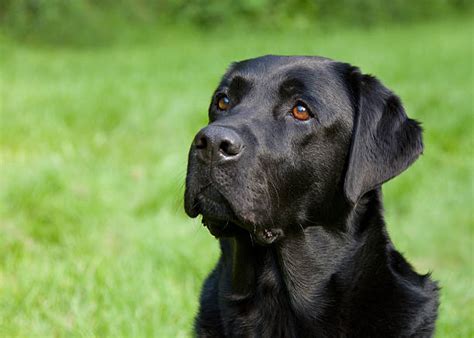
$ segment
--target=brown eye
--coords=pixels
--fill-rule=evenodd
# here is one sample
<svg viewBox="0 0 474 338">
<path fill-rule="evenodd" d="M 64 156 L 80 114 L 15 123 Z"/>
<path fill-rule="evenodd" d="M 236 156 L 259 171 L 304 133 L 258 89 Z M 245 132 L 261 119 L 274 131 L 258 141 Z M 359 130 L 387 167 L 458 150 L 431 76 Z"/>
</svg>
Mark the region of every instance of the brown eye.
<svg viewBox="0 0 474 338">
<path fill-rule="evenodd" d="M 308 109 L 302 104 L 298 103 L 300 104 L 297 104 L 293 107 L 291 112 L 293 117 L 298 120 L 303 121 L 304 121 L 308 120 L 311 116 Z"/>
<path fill-rule="evenodd" d="M 228 109 L 230 105 L 230 100 L 227 96 L 223 96 L 221 97 L 220 97 L 217 103 L 217 105 L 218 109 L 224 111 L 228 110 Z"/>
</svg>

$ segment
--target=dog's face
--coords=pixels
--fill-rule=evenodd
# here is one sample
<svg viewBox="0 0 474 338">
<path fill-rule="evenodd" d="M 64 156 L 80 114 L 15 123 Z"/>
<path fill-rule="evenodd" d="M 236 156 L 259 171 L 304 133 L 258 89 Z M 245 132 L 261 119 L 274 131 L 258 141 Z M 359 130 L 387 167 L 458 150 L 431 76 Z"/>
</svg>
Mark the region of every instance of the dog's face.
<svg viewBox="0 0 474 338">
<path fill-rule="evenodd" d="M 185 211 L 192 217 L 202 214 L 204 223 L 215 236 L 231 236 L 240 231 L 247 231 L 260 243 L 269 244 L 285 235 L 309 226 L 336 223 L 361 195 L 394 176 L 409 165 L 421 151 L 421 134 L 415 122 L 407 118 L 397 98 L 375 79 L 365 76 L 349 65 L 318 57 L 287 57 L 267 56 L 234 64 L 226 74 L 213 95 L 209 109 L 209 124 L 196 135 L 190 150 L 185 198 Z M 400 135 L 400 123 L 410 121 L 416 135 Z M 380 137 L 382 144 L 374 144 L 374 137 Z M 391 139 L 396 132 L 401 139 Z"/>
</svg>

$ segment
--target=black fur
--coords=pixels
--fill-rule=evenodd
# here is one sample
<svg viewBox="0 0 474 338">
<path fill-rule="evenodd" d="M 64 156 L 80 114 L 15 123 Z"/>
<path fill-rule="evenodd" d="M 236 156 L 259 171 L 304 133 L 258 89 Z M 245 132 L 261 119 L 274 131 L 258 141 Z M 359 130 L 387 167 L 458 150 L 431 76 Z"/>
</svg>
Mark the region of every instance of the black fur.
<svg viewBox="0 0 474 338">
<path fill-rule="evenodd" d="M 433 337 L 438 304 L 438 286 L 428 275 L 418 275 L 394 247 L 387 233 L 383 217 L 381 184 L 405 170 L 422 152 L 421 128 L 417 122 L 407 117 L 398 97 L 372 76 L 364 75 L 355 67 L 323 58 L 266 56 L 233 64 L 214 93 L 209 110 L 210 124 L 198 133 L 190 149 L 185 198 L 185 211 L 192 217 L 202 214 L 204 223 L 213 235 L 219 238 L 222 253 L 217 265 L 204 283 L 194 333 L 203 337 Z M 306 121 L 296 120 L 291 113 L 293 106 L 299 102 L 312 112 L 312 118 Z M 220 110 L 218 102 L 225 94 L 229 99 L 228 109 Z"/>
</svg>

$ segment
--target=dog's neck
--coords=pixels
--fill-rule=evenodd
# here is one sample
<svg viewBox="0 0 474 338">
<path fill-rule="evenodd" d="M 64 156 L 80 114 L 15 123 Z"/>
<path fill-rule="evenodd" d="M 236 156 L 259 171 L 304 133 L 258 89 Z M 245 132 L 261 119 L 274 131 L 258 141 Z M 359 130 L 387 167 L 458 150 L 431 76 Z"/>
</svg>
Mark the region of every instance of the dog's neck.
<svg viewBox="0 0 474 338">
<path fill-rule="evenodd" d="M 357 270 L 359 261 L 353 258 L 360 253 L 369 237 L 372 245 L 381 245 L 383 251 L 388 239 L 385 232 L 385 228 L 381 214 L 381 204 L 379 194 L 375 193 L 362 201 L 348 216 L 347 224 L 357 224 L 356 228 L 348 228 L 342 232 L 338 230 L 329 230 L 337 227 L 312 226 L 284 238 L 277 243 L 269 246 L 260 246 L 252 242 L 251 238 L 247 235 L 222 240 L 224 263 L 231 272 L 232 280 L 230 281 L 232 298 L 239 299 L 250 297 L 261 291 L 262 285 L 268 291 L 286 295 L 295 312 L 301 315 L 319 316 L 318 311 L 314 311 L 308 314 L 306 310 L 313 304 L 318 302 L 318 295 L 322 294 L 324 290 L 330 287 L 331 279 L 341 273 L 349 277 L 344 279 L 349 280 L 362 272 Z M 364 264 L 376 264 L 381 262 L 372 261 Z M 317 309 L 324 310 L 324 304 Z"/>
<path fill-rule="evenodd" d="M 232 291 L 234 295 L 238 295 L 242 297 L 246 297 L 252 293 L 255 287 L 256 277 L 256 267 L 252 263 L 255 258 L 254 255 L 255 250 L 252 246 L 252 244 L 248 239 L 240 237 L 234 237 L 231 243 L 232 253 Z"/>
</svg>

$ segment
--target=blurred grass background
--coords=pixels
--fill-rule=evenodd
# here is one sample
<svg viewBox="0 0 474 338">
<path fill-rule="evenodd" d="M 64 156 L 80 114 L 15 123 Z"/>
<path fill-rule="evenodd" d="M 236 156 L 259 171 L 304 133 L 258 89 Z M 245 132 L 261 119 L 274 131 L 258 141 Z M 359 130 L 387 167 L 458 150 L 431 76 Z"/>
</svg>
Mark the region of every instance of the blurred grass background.
<svg viewBox="0 0 474 338">
<path fill-rule="evenodd" d="M 187 220 L 182 209 L 187 150 L 193 136 L 206 122 L 207 101 L 229 62 L 269 53 L 322 55 L 359 65 L 365 72 L 375 74 L 401 97 L 410 116 L 420 120 L 424 125 L 425 153 L 411 169 L 384 187 L 386 217 L 394 243 L 422 274 L 431 271 L 442 287 L 437 337 L 473 337 L 474 300 L 473 129 L 473 38 L 471 2 L 442 0 L 411 2 L 403 0 L 393 1 L 349 0 L 342 2 L 296 0 L 274 3 L 270 1 L 104 1 L 99 4 L 83 0 L 0 0 L 0 336 L 189 336 L 202 281 L 218 257 L 218 244 L 196 220 Z"/>
</svg>

